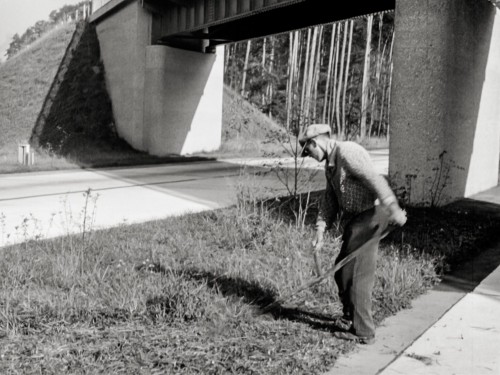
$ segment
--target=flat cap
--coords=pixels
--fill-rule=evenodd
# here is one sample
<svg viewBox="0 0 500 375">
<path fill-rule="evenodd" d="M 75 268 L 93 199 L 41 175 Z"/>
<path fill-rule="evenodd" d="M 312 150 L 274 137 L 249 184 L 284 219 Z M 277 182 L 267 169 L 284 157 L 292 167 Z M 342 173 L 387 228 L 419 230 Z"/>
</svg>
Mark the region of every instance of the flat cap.
<svg viewBox="0 0 500 375">
<path fill-rule="evenodd" d="M 301 146 L 305 145 L 307 141 L 319 135 L 324 134 L 328 134 L 329 137 L 331 133 L 331 130 L 330 125 L 326 124 L 310 124 L 305 130 L 299 137 L 299 142 Z"/>
</svg>

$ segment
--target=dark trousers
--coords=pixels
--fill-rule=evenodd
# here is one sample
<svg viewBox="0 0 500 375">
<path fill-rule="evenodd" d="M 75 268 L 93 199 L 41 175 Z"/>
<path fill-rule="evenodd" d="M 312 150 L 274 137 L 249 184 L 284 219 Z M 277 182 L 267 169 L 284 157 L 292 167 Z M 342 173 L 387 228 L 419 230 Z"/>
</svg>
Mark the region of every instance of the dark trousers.
<svg viewBox="0 0 500 375">
<path fill-rule="evenodd" d="M 375 280 L 375 274 L 379 241 L 375 241 L 355 258 L 348 263 L 335 274 L 335 278 L 343 308 L 344 316 L 351 320 L 354 333 L 359 336 L 371 338 L 375 336 L 375 327 L 372 314 L 372 292 Z M 388 228 L 388 216 L 379 206 L 375 207 L 356 215 L 346 223 L 343 235 L 343 244 L 336 263 L 368 241 L 381 235 Z"/>
</svg>

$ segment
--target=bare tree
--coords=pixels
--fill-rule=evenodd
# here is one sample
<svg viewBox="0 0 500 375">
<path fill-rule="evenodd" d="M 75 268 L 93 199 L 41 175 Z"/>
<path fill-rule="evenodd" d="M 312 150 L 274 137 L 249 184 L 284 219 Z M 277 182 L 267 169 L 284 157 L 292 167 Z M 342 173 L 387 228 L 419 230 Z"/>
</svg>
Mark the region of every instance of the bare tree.
<svg viewBox="0 0 500 375">
<path fill-rule="evenodd" d="M 264 38 L 263 41 L 262 56 L 261 69 L 263 73 L 266 71 L 266 58 L 267 50 L 266 52 L 267 46 L 267 38 Z M 265 103 L 265 94 L 263 91 L 261 94 L 261 103 L 264 107 Z"/>
<path fill-rule="evenodd" d="M 332 71 L 334 60 L 334 48 L 335 42 L 336 26 L 336 22 L 332 26 L 329 55 L 327 70 L 326 83 L 324 101 L 323 105 L 323 109 L 322 122 L 324 123 L 329 122 L 329 117 L 326 116 L 329 115 L 330 97 L 330 83 L 332 79 Z"/>
<path fill-rule="evenodd" d="M 271 48 L 270 59 L 269 63 L 268 76 L 271 77 L 273 73 L 274 64 L 275 50 L 275 39 L 271 37 Z M 267 87 L 266 92 L 266 103 L 270 105 L 273 101 L 273 82 L 275 82 L 271 79 L 268 79 Z M 269 107 L 268 112 L 269 117 L 272 117 L 272 112 L 271 107 Z"/>
<path fill-rule="evenodd" d="M 349 28 L 349 40 L 347 56 L 347 60 L 345 72 L 345 80 L 343 88 L 342 112 L 342 126 L 344 130 L 347 127 L 346 122 L 345 107 L 346 101 L 346 92 L 347 90 L 349 73 L 351 57 L 352 44 L 353 28 L 354 21 L 350 20 L 349 22 L 348 20 Z"/>
<path fill-rule="evenodd" d="M 338 24 L 338 27 L 336 36 L 335 49 L 334 72 L 333 77 L 332 94 L 332 98 L 329 119 L 330 123 L 334 123 L 335 105 L 337 98 L 338 93 L 337 92 L 337 80 L 339 59 L 341 28 L 342 24 Z M 341 135 L 341 130 L 338 123 L 335 123 L 336 131 L 337 129 L 337 134 Z"/>
<path fill-rule="evenodd" d="M 380 90 L 383 92 L 384 88 L 380 86 L 382 67 L 383 60 L 385 49 L 387 44 L 385 42 L 383 48 L 381 51 L 382 39 L 383 17 L 382 13 L 379 15 L 378 30 L 378 41 L 376 57 L 375 74 L 375 88 L 372 92 L 371 103 L 371 113 L 368 134 L 369 139 L 372 134 L 374 122 L 375 121 L 378 101 L 378 94 Z"/>
<path fill-rule="evenodd" d="M 392 82 L 393 68 L 393 60 L 392 55 L 393 57 L 394 35 L 394 29 L 392 33 L 392 38 L 389 56 L 390 56 L 389 61 L 389 78 L 387 100 L 387 120 L 388 128 L 390 125 L 390 115 L 391 93 Z M 389 134 L 389 130 L 387 127 L 386 132 L 386 136 L 387 138 Z"/>
<path fill-rule="evenodd" d="M 342 49 L 340 57 L 340 69 L 338 83 L 335 109 L 336 107 L 336 118 L 337 126 L 339 130 L 339 136 L 344 139 L 346 129 L 341 122 L 340 117 L 340 93 L 342 92 L 343 80 L 344 69 L 345 59 L 345 54 L 347 35 L 347 25 L 344 24 L 344 32 L 342 44 Z"/>
<path fill-rule="evenodd" d="M 308 70 L 307 68 L 309 65 L 310 44 L 311 42 L 311 30 L 309 27 L 307 34 L 307 40 L 305 48 L 306 52 L 304 68 L 303 73 L 302 92 L 301 93 L 301 102 L 300 109 L 301 107 L 301 112 L 306 114 L 305 109 L 305 102 L 306 98 L 305 97 L 307 89 Z"/>
<path fill-rule="evenodd" d="M 370 66 L 371 52 L 372 27 L 373 23 L 373 15 L 369 15 L 367 18 L 367 29 L 365 49 L 364 67 L 362 88 L 361 103 L 361 114 L 360 131 L 359 136 L 360 140 L 364 139 L 366 132 L 367 113 L 369 97 Z"/>
<path fill-rule="evenodd" d="M 240 92 L 243 97 L 245 97 L 245 93 L 246 79 L 247 75 L 249 58 L 251 47 L 251 40 L 248 40 L 247 42 L 247 46 L 245 58 L 244 63 L 243 74 L 241 88 L 241 92 Z"/>
<path fill-rule="evenodd" d="M 298 73 L 299 75 L 298 67 L 299 53 L 300 35 L 300 31 L 290 32 L 289 37 L 290 53 L 288 70 L 287 91 L 287 117 L 286 126 L 289 130 L 292 117 L 292 110 L 295 103 L 296 86 L 296 82 L 298 82 Z"/>
<path fill-rule="evenodd" d="M 319 27 L 314 27 L 313 30 L 308 63 L 306 67 L 307 77 L 306 89 L 304 107 L 304 113 L 307 119 L 307 122 L 310 122 L 311 118 L 311 109 L 313 89 L 314 81 L 314 77 L 316 65 L 317 55 L 317 44 L 320 32 Z"/>
<path fill-rule="evenodd" d="M 314 69 L 313 88 L 313 118 L 316 119 L 317 115 L 317 103 L 318 91 L 319 79 L 321 70 L 322 56 L 322 51 L 323 31 L 324 27 L 322 25 L 317 27 L 318 31 L 318 37 L 316 57 L 316 61 Z"/>
</svg>

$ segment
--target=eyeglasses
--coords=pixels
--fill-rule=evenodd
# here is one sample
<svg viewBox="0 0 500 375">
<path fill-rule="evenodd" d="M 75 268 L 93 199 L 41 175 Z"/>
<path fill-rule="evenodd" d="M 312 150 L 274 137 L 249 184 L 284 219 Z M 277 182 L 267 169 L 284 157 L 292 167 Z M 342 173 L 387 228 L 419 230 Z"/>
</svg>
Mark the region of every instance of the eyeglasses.
<svg viewBox="0 0 500 375">
<path fill-rule="evenodd" d="M 312 142 L 312 139 L 310 139 L 303 145 L 302 150 L 302 157 L 305 157 L 310 155 L 309 146 Z"/>
</svg>

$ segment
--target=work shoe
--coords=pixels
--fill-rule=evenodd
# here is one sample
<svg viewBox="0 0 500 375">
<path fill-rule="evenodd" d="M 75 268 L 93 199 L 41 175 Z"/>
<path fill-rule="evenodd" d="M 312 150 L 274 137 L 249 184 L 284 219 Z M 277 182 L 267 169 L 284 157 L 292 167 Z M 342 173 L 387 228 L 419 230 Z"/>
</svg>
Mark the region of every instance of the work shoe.
<svg viewBox="0 0 500 375">
<path fill-rule="evenodd" d="M 344 331 L 348 331 L 351 329 L 352 325 L 352 321 L 349 319 L 345 317 L 340 317 L 334 320 L 334 326 L 340 330 Z"/>
<path fill-rule="evenodd" d="M 353 341 L 357 341 L 362 344 L 369 345 L 373 344 L 375 341 L 375 337 L 366 337 L 358 336 L 355 334 L 351 332 L 334 332 L 334 337 L 341 339 Z"/>
</svg>

